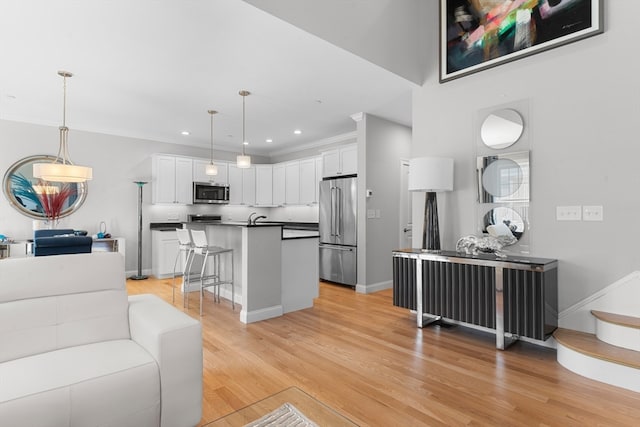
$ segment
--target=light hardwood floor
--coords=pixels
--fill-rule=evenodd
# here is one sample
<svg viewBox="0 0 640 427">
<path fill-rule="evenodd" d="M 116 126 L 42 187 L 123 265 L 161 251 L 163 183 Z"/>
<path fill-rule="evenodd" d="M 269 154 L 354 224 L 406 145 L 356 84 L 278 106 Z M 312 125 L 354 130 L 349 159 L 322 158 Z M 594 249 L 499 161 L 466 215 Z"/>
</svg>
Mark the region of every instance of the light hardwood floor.
<svg viewBox="0 0 640 427">
<path fill-rule="evenodd" d="M 427 327 L 421 330 L 415 327 L 415 319 L 407 310 L 393 307 L 390 290 L 368 295 L 357 294 L 349 288 L 321 283 L 320 295 L 313 308 L 288 314 L 282 317 L 248 325 L 239 322 L 239 305 L 233 312 L 228 300 L 215 304 L 211 295 L 206 295 L 202 320 L 204 348 L 204 395 L 202 425 L 291 386 L 297 386 L 362 426 L 542 425 L 555 426 L 616 425 L 640 426 L 640 394 L 599 383 L 576 375 L 557 364 L 555 350 L 518 342 L 505 351 L 495 350 L 495 336 L 459 327 Z M 150 279 L 143 281 L 128 281 L 129 294 L 154 293 L 171 303 L 171 280 Z M 198 319 L 198 296 L 192 293 L 189 314 Z M 182 300 L 180 295 L 174 304 L 182 310 Z"/>
</svg>

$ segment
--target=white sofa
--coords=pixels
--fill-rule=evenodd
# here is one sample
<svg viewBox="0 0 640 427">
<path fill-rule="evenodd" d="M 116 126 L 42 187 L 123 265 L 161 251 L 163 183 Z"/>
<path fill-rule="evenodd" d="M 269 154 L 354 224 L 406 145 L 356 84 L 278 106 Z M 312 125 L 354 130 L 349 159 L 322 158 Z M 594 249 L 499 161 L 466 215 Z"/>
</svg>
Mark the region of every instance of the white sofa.
<svg viewBox="0 0 640 427">
<path fill-rule="evenodd" d="M 56 427 L 61 426 L 164 426 L 194 426 L 200 421 L 202 409 L 202 339 L 200 323 L 154 295 L 127 296 L 123 256 L 118 253 L 94 253 L 43 257 L 11 258 L 0 260 L 0 426 Z"/>
</svg>

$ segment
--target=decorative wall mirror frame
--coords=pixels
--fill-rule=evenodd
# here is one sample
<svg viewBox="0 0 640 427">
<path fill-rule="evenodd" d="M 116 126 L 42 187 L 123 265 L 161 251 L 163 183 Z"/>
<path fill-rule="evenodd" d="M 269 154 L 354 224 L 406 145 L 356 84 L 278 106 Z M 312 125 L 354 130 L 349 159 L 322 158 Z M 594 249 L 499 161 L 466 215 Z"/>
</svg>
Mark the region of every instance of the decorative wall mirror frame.
<svg viewBox="0 0 640 427">
<path fill-rule="evenodd" d="M 20 190 L 15 178 L 13 180 L 11 176 L 22 177 L 27 181 L 22 181 L 26 186 L 29 182 L 36 191 L 56 191 L 63 183 L 47 182 L 48 183 L 40 183 L 33 176 L 33 164 L 38 163 L 52 162 L 56 160 L 56 156 L 42 155 L 37 155 L 24 158 L 18 161 L 9 167 L 6 172 L 3 179 L 3 191 L 6 198 L 12 207 L 22 214 L 34 219 L 46 220 L 47 217 L 38 203 L 25 197 L 21 197 L 15 194 Z M 65 217 L 70 215 L 78 209 L 85 201 L 87 194 L 87 185 L 85 181 L 78 183 L 64 183 L 71 186 L 72 193 L 64 204 L 60 213 L 59 218 Z"/>
<path fill-rule="evenodd" d="M 524 128 L 524 124 L 522 116 L 515 110 L 509 108 L 505 108 L 490 113 L 483 121 L 480 132 L 482 142 L 488 147 L 494 149 L 503 149 L 509 147 L 517 142 L 523 134 Z"/>
<path fill-rule="evenodd" d="M 530 193 L 529 184 L 530 176 L 529 169 L 530 163 L 528 150 L 523 152 L 505 153 L 477 157 L 477 173 L 478 199 L 479 203 L 497 203 L 528 202 L 530 199 Z"/>
</svg>

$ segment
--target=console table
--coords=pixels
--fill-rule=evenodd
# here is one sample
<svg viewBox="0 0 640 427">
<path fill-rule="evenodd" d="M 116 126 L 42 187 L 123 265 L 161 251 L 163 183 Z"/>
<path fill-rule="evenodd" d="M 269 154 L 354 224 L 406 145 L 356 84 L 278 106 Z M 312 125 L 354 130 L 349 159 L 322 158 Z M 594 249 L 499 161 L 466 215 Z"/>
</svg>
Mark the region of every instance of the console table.
<svg viewBox="0 0 640 427">
<path fill-rule="evenodd" d="M 501 258 L 489 254 L 469 255 L 452 251 L 422 252 L 419 248 L 393 251 L 393 305 L 417 311 L 417 327 L 436 321 L 474 326 L 482 329 L 495 330 L 497 348 L 502 350 L 521 336 L 540 341 L 546 340 L 558 326 L 557 260 L 516 256 Z"/>
</svg>

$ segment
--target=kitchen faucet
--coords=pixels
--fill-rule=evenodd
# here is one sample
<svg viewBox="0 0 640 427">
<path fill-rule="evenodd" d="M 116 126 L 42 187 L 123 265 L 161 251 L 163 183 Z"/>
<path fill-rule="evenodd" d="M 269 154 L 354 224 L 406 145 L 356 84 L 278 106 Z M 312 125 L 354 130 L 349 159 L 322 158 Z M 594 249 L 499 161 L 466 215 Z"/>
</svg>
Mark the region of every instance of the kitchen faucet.
<svg viewBox="0 0 640 427">
<path fill-rule="evenodd" d="M 253 212 L 251 213 L 250 213 L 248 218 L 247 221 L 247 225 L 252 225 L 253 223 L 253 218 L 252 220 L 253 215 L 256 215 L 257 213 L 258 212 Z"/>
<path fill-rule="evenodd" d="M 256 225 L 258 220 L 261 219 L 266 219 L 267 217 L 263 215 L 256 217 L 253 221 L 253 225 Z"/>
</svg>

